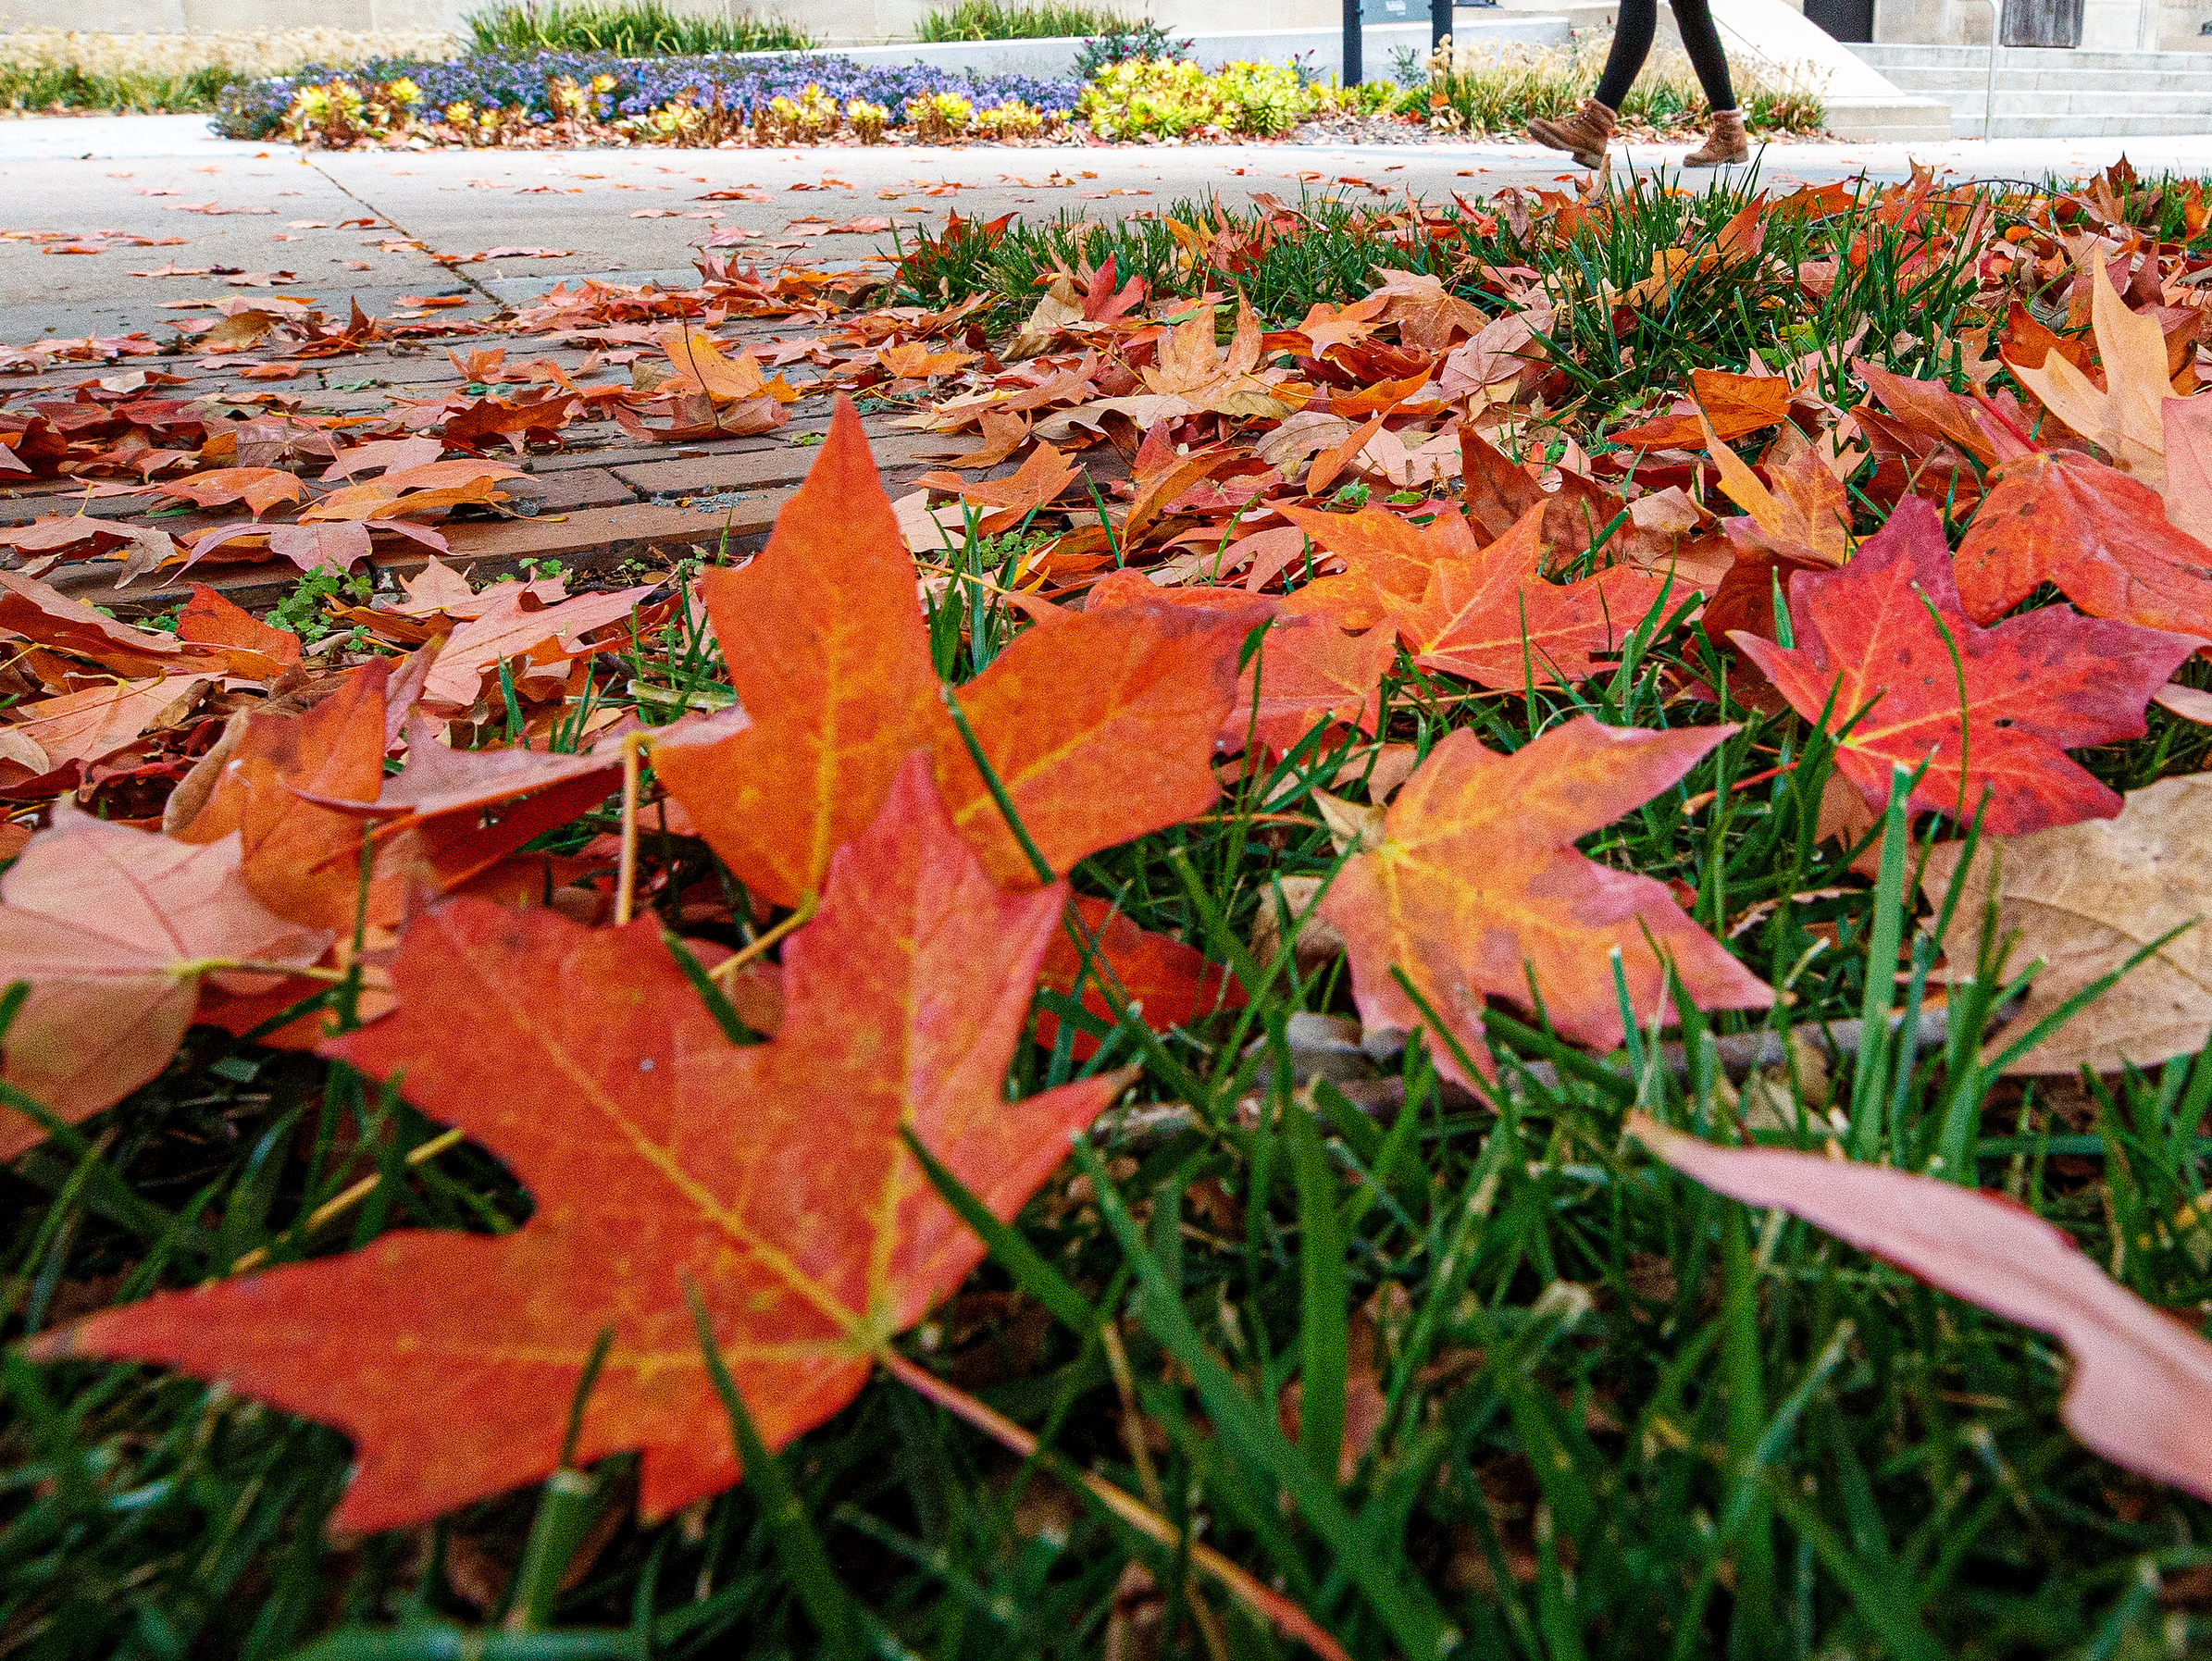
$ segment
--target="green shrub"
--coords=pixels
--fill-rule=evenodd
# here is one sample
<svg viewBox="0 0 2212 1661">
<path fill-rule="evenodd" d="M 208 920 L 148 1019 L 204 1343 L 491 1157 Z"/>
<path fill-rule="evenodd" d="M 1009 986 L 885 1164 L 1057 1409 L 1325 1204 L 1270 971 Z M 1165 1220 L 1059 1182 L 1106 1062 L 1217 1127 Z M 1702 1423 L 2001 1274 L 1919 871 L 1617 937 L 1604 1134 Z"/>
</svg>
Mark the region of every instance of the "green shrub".
<svg viewBox="0 0 2212 1661">
<path fill-rule="evenodd" d="M 34 29 L 0 32 L 0 108 L 25 110 L 55 108 L 185 112 L 214 110 L 226 89 L 314 64 L 337 68 L 380 57 L 441 61 L 453 56 L 457 43 L 450 36 L 435 31 L 360 31 L 317 28 L 168 34 Z"/>
<path fill-rule="evenodd" d="M 213 110 L 222 92 L 231 84 L 255 79 L 247 72 L 219 67 L 198 69 L 183 75 L 165 75 L 144 72 L 93 75 L 74 67 L 0 65 L 0 109 L 38 110 L 56 107 L 141 112 L 191 112 Z"/>
<path fill-rule="evenodd" d="M 1036 0 L 1006 5 L 1000 0 L 961 0 L 950 9 L 927 12 L 917 29 L 918 41 L 935 43 L 1093 36 L 1129 29 L 1129 19 L 1114 8 L 1081 4 L 1079 0 Z"/>
<path fill-rule="evenodd" d="M 472 47 L 478 50 L 531 51 L 536 50 L 605 51 L 628 57 L 808 49 L 814 43 L 794 25 L 781 19 L 690 16 L 675 12 L 659 0 L 584 0 L 573 5 L 565 0 L 508 0 L 467 18 Z"/>
<path fill-rule="evenodd" d="M 1272 136 L 1287 130 L 1317 105 L 1320 93 L 1300 82 L 1295 71 L 1285 66 L 1235 62 L 1211 73 L 1193 63 L 1141 59 L 1110 67 L 1087 87 L 1077 103 L 1077 111 L 1100 135 L 1112 138 L 1177 137 L 1210 128 L 1236 135 Z"/>
<path fill-rule="evenodd" d="M 1180 59 L 1187 57 L 1194 43 L 1189 40 L 1174 41 L 1162 26 L 1148 19 L 1132 25 L 1113 27 L 1086 40 L 1077 56 L 1075 70 L 1077 81 L 1087 83 L 1108 67 L 1135 59 Z"/>
</svg>

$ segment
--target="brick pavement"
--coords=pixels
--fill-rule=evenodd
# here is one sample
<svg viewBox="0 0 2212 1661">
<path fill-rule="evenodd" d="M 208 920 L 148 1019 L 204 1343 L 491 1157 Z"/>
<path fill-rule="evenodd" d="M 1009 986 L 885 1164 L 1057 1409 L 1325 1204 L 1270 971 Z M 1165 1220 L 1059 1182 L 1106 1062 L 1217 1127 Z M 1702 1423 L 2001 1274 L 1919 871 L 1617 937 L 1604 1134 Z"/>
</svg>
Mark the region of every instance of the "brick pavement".
<svg viewBox="0 0 2212 1661">
<path fill-rule="evenodd" d="M 553 559 L 578 573 L 610 573 L 628 564 L 657 570 L 686 557 L 741 555 L 758 549 L 814 459 L 831 403 L 802 362 L 780 371 L 801 392 L 786 426 L 767 435 L 664 445 L 640 444 L 610 420 L 578 420 L 563 430 L 563 446 L 521 460 L 529 476 L 501 485 L 513 500 L 497 514 L 465 507 L 439 526 L 451 545 L 446 563 L 466 569 L 478 586 L 531 560 Z M 146 368 L 183 376 L 183 385 L 159 387 L 160 396 L 187 401 L 213 394 L 258 400 L 235 409 L 280 407 L 298 415 L 358 415 L 387 408 L 394 398 L 436 398 L 459 385 L 458 373 L 434 343 L 426 356 L 419 342 L 402 342 L 323 361 L 314 380 L 254 384 L 222 369 L 200 369 L 189 358 L 143 357 L 106 366 L 63 363 L 31 379 L 0 381 L 0 401 L 19 410 L 41 401 L 67 401 L 82 381 Z M 272 605 L 296 586 L 302 573 L 286 560 L 224 561 L 218 552 L 180 578 L 172 567 L 118 588 L 115 560 L 77 561 L 55 566 L 43 579 L 72 597 L 126 617 L 167 612 L 201 581 L 249 609 Z M 70 512 L 157 526 L 181 543 L 241 514 L 239 508 L 151 512 L 143 496 L 82 500 L 83 481 L 47 478 L 0 489 L 0 526 Z M 916 433 L 892 425 L 904 409 L 875 406 L 863 415 L 891 495 L 912 491 L 917 477 L 973 440 Z M 592 353 L 521 336 L 456 337 L 454 348 L 503 344 L 514 363 L 547 359 L 581 380 Z M 730 351 L 809 337 L 825 327 L 821 319 L 797 316 L 736 321 L 720 331 Z M 382 589 L 424 566 L 427 550 L 381 541 L 367 566 Z M 371 393 L 347 390 L 365 381 L 383 382 Z M 490 458 L 513 460 L 503 446 L 485 452 Z"/>
</svg>

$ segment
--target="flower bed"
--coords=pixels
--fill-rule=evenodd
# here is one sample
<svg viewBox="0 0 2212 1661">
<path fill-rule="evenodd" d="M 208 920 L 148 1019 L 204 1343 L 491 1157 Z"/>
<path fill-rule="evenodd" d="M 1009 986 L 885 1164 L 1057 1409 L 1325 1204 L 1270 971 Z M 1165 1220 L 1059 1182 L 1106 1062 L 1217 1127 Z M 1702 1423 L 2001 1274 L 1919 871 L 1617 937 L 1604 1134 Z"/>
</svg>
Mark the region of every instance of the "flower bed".
<svg viewBox="0 0 2212 1661">
<path fill-rule="evenodd" d="M 1448 43 L 1434 57 L 1403 65 L 1410 88 L 1378 80 L 1348 89 L 1276 64 L 1234 63 L 1211 71 L 1172 56 L 1115 57 L 1104 49 L 1087 79 L 965 72 L 921 63 L 864 66 L 850 58 L 815 53 L 631 57 L 576 51 L 479 52 L 448 61 L 378 60 L 347 69 L 321 64 L 226 90 L 217 123 L 227 136 L 337 148 L 364 144 L 503 146 L 643 143 L 679 146 L 861 143 L 1232 140 L 1281 137 L 1313 120 L 1386 125 L 1406 138 L 1518 132 L 1531 118 L 1571 111 L 1595 82 L 1599 56 L 1584 51 L 1456 53 Z M 1702 121 L 1708 112 L 1679 54 L 1658 64 L 1622 114 L 1631 133 L 1656 135 Z M 1823 116 L 1818 93 L 1799 86 L 1771 86 L 1746 73 L 1742 91 L 1751 127 L 1761 131 L 1817 132 Z"/>
<path fill-rule="evenodd" d="M 940 133 L 956 104 L 965 104 L 962 130 L 975 116 L 1018 105 L 1015 127 L 1033 120 L 1038 131 L 1072 112 L 1081 88 L 1075 80 L 960 73 L 924 65 L 869 67 L 827 55 L 623 59 L 608 55 L 544 52 L 526 54 L 474 54 L 447 63 L 377 62 L 350 74 L 318 66 L 230 91 L 217 121 L 228 136 L 258 139 L 280 134 L 302 143 L 333 144 L 420 139 L 434 143 L 621 142 L 690 143 L 742 141 L 785 143 L 897 130 Z M 325 112 L 336 107 L 342 118 L 333 126 Z"/>
</svg>

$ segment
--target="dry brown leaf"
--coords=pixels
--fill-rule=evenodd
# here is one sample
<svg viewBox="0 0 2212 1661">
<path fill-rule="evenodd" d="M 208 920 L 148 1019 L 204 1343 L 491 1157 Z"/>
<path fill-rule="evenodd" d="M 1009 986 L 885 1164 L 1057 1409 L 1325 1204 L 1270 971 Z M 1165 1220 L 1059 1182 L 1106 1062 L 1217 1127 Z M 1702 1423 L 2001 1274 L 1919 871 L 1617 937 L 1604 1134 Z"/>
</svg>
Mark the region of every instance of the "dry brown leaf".
<svg viewBox="0 0 2212 1661">
<path fill-rule="evenodd" d="M 2116 466 L 2161 490 L 2165 479 L 2165 439 L 2161 405 L 2170 394 L 2164 336 L 2156 316 L 2131 311 L 2111 284 L 2100 255 L 2094 256 L 2092 279 L 2092 324 L 2106 381 L 2103 390 L 2059 353 L 2048 354 L 2040 367 L 2010 363 L 2011 372 L 2066 425 L 2106 452 Z"/>
<path fill-rule="evenodd" d="M 2152 1064 L 2202 1048 L 2212 1032 L 2212 774 L 2170 777 L 2127 795 L 2121 814 L 2019 836 L 1983 837 L 1968 874 L 1945 946 L 1955 973 L 1970 973 L 1979 959 L 1986 901 L 1995 877 L 1998 941 L 2018 934 L 2005 973 L 2015 977 L 2035 960 L 2044 962 L 2009 1031 L 2021 1031 L 2176 927 L 2181 932 L 2007 1070 L 2025 1073 L 2072 1073 L 2084 1065 L 2101 1072 Z M 1961 844 L 1946 843 L 1930 850 L 1922 888 L 1939 907 L 1959 860 Z"/>
</svg>

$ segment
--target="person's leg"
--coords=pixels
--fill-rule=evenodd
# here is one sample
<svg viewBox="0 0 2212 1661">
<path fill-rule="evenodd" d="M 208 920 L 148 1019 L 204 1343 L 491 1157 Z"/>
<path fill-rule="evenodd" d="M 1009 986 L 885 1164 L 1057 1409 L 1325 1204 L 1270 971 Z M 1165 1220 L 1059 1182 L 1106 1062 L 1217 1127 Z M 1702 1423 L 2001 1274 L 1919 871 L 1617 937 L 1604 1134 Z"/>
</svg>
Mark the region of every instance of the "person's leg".
<svg viewBox="0 0 2212 1661">
<path fill-rule="evenodd" d="M 1707 142 L 1683 157 L 1684 167 L 1706 167 L 1747 161 L 1750 151 L 1719 34 L 1707 0 L 1671 0 L 1683 42 L 1713 114 Z"/>
<path fill-rule="evenodd" d="M 1656 29 L 1657 0 L 1620 0 L 1613 41 L 1603 74 L 1594 94 L 1597 101 L 1617 113 L 1648 56 Z M 1693 0 L 1710 34 L 1712 26 L 1703 0 Z M 1717 53 L 1719 38 L 1713 35 Z"/>
<path fill-rule="evenodd" d="M 1736 103 L 1723 48 L 1707 0 L 1671 0 L 1684 46 L 1710 106 L 1714 112 L 1734 111 Z"/>
<path fill-rule="evenodd" d="M 1619 106 L 1647 58 L 1656 30 L 1657 0 L 1619 0 L 1614 37 L 1606 66 L 1594 96 L 1584 100 L 1575 115 L 1563 120 L 1535 119 L 1529 124 L 1530 136 L 1538 143 L 1572 153 L 1583 166 L 1597 167 L 1614 130 Z"/>
</svg>

